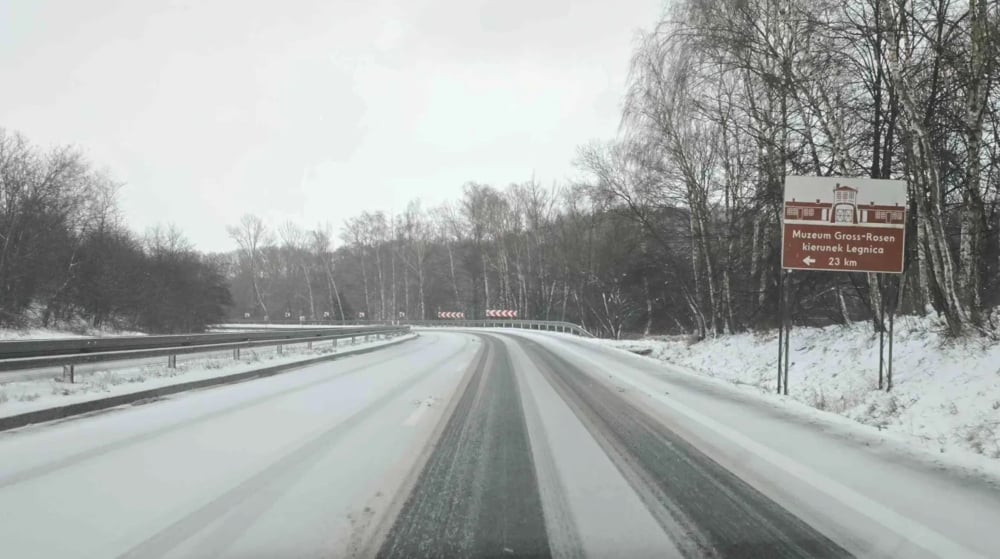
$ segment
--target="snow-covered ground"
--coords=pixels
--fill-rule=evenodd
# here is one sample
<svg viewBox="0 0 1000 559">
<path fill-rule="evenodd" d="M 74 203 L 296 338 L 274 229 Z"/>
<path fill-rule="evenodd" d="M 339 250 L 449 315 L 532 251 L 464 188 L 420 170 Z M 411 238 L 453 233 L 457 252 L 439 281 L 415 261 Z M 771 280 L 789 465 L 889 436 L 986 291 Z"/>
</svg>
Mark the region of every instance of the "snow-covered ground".
<svg viewBox="0 0 1000 559">
<path fill-rule="evenodd" d="M 352 536 L 384 509 L 398 489 L 447 407 L 423 403 L 430 396 L 441 402 L 449 401 L 477 347 L 468 337 L 428 336 L 389 348 L 217 390 L 194 391 L 163 400 L 154 405 L 133 406 L 75 421 L 61 422 L 0 434 L 0 551 L 1 557 L 347 557 Z"/>
<path fill-rule="evenodd" d="M 16 381 L 4 383 L 0 376 L 0 418 L 22 413 L 170 385 L 239 373 L 259 368 L 293 362 L 335 352 L 346 353 L 398 341 L 402 338 L 397 338 L 352 344 L 349 340 L 340 340 L 336 347 L 330 342 L 317 342 L 311 350 L 303 344 L 285 346 L 284 353 L 278 354 L 273 347 L 241 350 L 241 360 L 235 361 L 230 351 L 207 354 L 195 354 L 194 358 L 178 361 L 176 369 L 167 368 L 165 358 L 158 363 L 133 366 L 122 366 L 122 362 L 111 363 L 108 369 L 77 375 L 76 382 L 71 384 L 58 376 L 37 380 Z"/>
<path fill-rule="evenodd" d="M 942 453 L 958 449 L 1000 460 L 1000 344 L 986 337 L 952 339 L 943 334 L 943 323 L 932 317 L 901 316 L 896 319 L 893 365 L 893 392 L 878 391 L 878 337 L 867 323 L 819 328 L 795 328 L 791 334 L 789 382 L 789 397 L 818 409 L 839 414 L 883 432 L 917 442 L 926 449 Z M 691 344 L 681 338 L 620 341 L 602 340 L 597 342 L 624 349 L 650 349 L 650 358 L 666 362 L 690 372 L 720 379 L 756 393 L 773 394 L 776 388 L 777 332 L 728 335 Z"/>
<path fill-rule="evenodd" d="M 66 329 L 42 328 L 8 329 L 0 327 L 0 341 L 28 340 L 39 339 L 57 339 L 91 337 L 138 336 L 144 336 L 144 333 L 138 332 L 98 329 L 90 327 L 78 327 L 71 330 Z"/>
<path fill-rule="evenodd" d="M 311 324 L 271 324 L 265 323 L 249 324 L 237 323 L 235 324 L 220 324 L 213 327 L 216 329 L 231 331 L 235 329 L 260 330 L 304 329 L 328 329 L 351 328 L 359 328 L 364 326 L 358 325 Z"/>
<path fill-rule="evenodd" d="M 663 428 L 649 433 L 650 462 L 696 449 L 819 533 L 858 557 L 995 557 L 1000 541 L 1000 481 L 962 475 L 939 465 L 913 461 L 882 440 L 889 435 L 797 402 L 743 390 L 724 380 L 686 371 L 570 335 L 506 330 L 497 342 L 436 329 L 407 344 L 217 390 L 193 391 L 149 405 L 131 406 L 76 421 L 59 422 L 0 434 L 0 540 L 5 556 L 158 557 L 363 556 L 368 536 L 378 534 L 409 499 L 433 453 L 464 441 L 444 438 L 448 425 L 461 416 L 470 432 L 490 434 L 475 414 L 498 417 L 496 409 L 475 398 L 469 416 L 455 414 L 467 373 L 492 367 L 486 378 L 512 373 L 516 380 L 498 389 L 519 391 L 529 448 L 506 445 L 504 454 L 531 452 L 539 487 L 522 484 L 523 472 L 488 477 L 541 502 L 550 547 L 567 555 L 671 557 L 673 543 L 684 544 L 687 539 L 666 533 L 645 498 L 613 461 L 616 448 L 644 450 L 644 440 L 612 426 L 605 441 L 578 414 L 579 397 L 561 389 L 600 383 L 608 393 L 597 401 L 612 405 L 602 422 L 629 415 L 615 403 L 619 397 Z M 703 484 L 669 502 L 708 507 L 704 524 L 739 526 L 759 512 L 754 508 L 713 508 L 712 496 L 737 499 L 724 485 Z M 736 548 L 766 554 L 782 537 L 749 530 Z M 484 450 L 479 444 L 460 444 L 454 464 L 473 464 Z M 434 525 L 452 521 L 433 507 L 422 513 Z M 683 486 L 692 481 L 667 469 L 661 480 Z M 456 537 L 472 534 L 479 512 Z M 687 444 L 665 443 L 658 436 L 681 437 Z M 999 470 L 1000 461 L 970 456 Z M 504 461 L 493 461 L 499 472 L 513 471 Z M 435 506 L 450 505 L 445 490 Z M 565 384 L 550 382 L 559 370 Z M 714 480 L 729 478 L 721 469 Z"/>
<path fill-rule="evenodd" d="M 996 528 L 1000 523 L 1000 461 L 957 450 L 942 454 L 913 444 L 913 438 L 873 429 L 844 417 L 817 410 L 797 401 L 742 388 L 727 381 L 623 352 L 608 353 L 607 343 L 550 335 L 550 346 L 570 362 L 607 377 L 627 399 L 657 415 L 665 425 L 721 465 L 806 522 L 847 546 L 863 540 L 870 543 L 851 551 L 856 557 L 995 557 L 1000 545 Z M 543 334 L 524 334 L 541 339 Z"/>
</svg>

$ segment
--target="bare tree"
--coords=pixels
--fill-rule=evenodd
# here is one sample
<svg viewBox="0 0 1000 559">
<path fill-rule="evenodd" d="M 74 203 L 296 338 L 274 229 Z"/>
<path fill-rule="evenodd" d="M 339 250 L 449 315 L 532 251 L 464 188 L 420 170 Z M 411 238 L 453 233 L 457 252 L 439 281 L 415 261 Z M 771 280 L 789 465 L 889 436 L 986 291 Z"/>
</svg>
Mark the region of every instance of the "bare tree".
<svg viewBox="0 0 1000 559">
<path fill-rule="evenodd" d="M 312 249 L 313 253 L 318 260 L 327 280 L 328 286 L 329 302 L 332 309 L 336 309 L 335 312 L 339 314 L 341 321 L 346 320 L 343 304 L 335 277 L 335 263 L 333 254 L 331 250 L 331 242 L 330 226 L 318 227 L 311 232 L 312 240 Z"/>
<path fill-rule="evenodd" d="M 417 277 L 419 319 L 427 319 L 425 283 L 426 262 L 431 234 L 431 229 L 418 199 L 409 203 L 406 210 L 402 217 L 402 225 L 401 230 L 405 245 L 403 256 L 404 263 Z"/>
<path fill-rule="evenodd" d="M 269 233 L 263 221 L 257 216 L 250 214 L 246 214 L 241 219 L 238 225 L 228 227 L 227 230 L 231 238 L 239 245 L 241 253 L 247 262 L 250 279 L 256 302 L 262 311 L 266 319 L 269 315 L 268 309 L 263 299 L 260 283 L 262 276 L 258 276 L 260 254 L 261 248 L 269 243 L 270 238 Z"/>
<path fill-rule="evenodd" d="M 316 307 L 311 275 L 310 256 L 308 250 L 309 239 L 304 231 L 291 221 L 285 221 L 278 231 L 288 257 L 301 271 L 303 283 L 308 297 L 309 317 L 312 321 L 316 319 Z"/>
</svg>

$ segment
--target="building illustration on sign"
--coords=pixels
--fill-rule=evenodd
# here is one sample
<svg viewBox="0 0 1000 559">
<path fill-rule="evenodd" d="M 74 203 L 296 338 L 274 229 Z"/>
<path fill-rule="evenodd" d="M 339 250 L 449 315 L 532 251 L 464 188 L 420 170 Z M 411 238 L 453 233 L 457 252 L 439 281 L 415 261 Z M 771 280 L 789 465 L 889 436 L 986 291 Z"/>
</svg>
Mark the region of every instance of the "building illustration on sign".
<svg viewBox="0 0 1000 559">
<path fill-rule="evenodd" d="M 784 216 L 785 223 L 825 223 L 841 225 L 895 226 L 900 227 L 904 225 L 906 208 L 898 204 L 890 205 L 880 205 L 872 201 L 867 204 L 858 204 L 859 189 L 837 183 L 828 202 L 818 198 L 813 201 L 799 201 L 794 198 L 785 201 Z"/>
</svg>

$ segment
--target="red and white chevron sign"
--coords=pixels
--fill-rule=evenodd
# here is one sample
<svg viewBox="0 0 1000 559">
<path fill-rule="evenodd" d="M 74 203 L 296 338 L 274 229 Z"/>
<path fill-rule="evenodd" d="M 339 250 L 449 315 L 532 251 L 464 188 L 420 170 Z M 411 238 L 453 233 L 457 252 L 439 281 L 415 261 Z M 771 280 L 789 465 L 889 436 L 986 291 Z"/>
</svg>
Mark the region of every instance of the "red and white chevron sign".
<svg viewBox="0 0 1000 559">
<path fill-rule="evenodd" d="M 486 310 L 486 318 L 517 318 L 517 310 Z"/>
<path fill-rule="evenodd" d="M 464 312 L 460 312 L 438 311 L 437 315 L 439 319 L 464 319 L 465 317 Z"/>
</svg>

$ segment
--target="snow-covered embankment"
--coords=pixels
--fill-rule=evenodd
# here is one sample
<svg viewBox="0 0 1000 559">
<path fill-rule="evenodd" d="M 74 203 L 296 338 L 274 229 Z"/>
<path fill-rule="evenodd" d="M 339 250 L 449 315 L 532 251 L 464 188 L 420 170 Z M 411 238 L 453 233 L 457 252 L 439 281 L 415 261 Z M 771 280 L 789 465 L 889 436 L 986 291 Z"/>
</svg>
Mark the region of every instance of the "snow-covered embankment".
<svg viewBox="0 0 1000 559">
<path fill-rule="evenodd" d="M 821 410 L 834 412 L 938 452 L 960 449 L 1000 460 L 1000 343 L 985 337 L 953 339 L 943 334 L 943 325 L 934 317 L 897 317 L 893 354 L 893 392 L 877 391 L 879 338 L 868 323 L 820 328 L 795 328 L 791 334 L 789 384 L 789 397 Z M 691 344 L 681 339 L 654 339 L 602 342 L 625 349 L 651 349 L 650 356 L 694 373 L 722 379 L 752 391 L 772 394 L 776 387 L 777 331 L 720 336 Z"/>
</svg>

